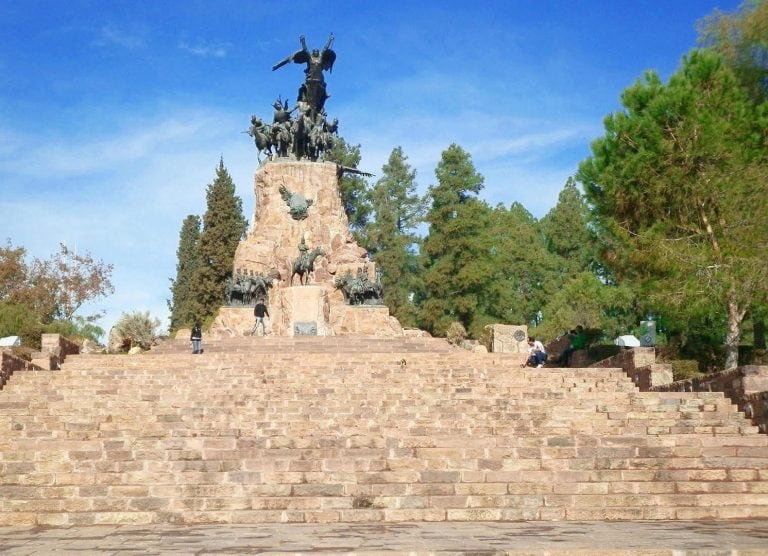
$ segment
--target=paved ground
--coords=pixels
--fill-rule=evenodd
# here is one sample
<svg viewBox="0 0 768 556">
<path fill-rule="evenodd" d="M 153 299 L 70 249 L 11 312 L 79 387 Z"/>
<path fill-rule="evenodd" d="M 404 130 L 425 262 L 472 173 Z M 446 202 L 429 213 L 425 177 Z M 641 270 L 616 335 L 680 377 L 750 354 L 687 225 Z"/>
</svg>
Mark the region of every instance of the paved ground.
<svg viewBox="0 0 768 556">
<path fill-rule="evenodd" d="M 732 521 L 728 522 L 579 522 L 463 523 L 330 524 L 322 525 L 296 524 L 168 526 L 107 526 L 75 527 L 66 529 L 31 527 L 0 527 L 0 553 L 9 555 L 50 554 L 233 554 L 256 553 L 304 553 L 309 552 L 369 554 L 387 552 L 427 554 L 431 553 L 541 555 L 682 555 L 721 556 L 768 555 L 768 521 Z"/>
</svg>

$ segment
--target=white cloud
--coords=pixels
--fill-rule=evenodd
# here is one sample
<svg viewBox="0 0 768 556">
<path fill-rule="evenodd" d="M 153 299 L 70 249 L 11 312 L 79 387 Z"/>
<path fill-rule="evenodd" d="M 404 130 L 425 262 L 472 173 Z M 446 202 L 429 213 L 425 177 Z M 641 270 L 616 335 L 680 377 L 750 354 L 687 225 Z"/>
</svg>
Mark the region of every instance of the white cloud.
<svg viewBox="0 0 768 556">
<path fill-rule="evenodd" d="M 251 142 L 237 132 L 241 128 L 240 115 L 202 110 L 164 110 L 162 114 L 130 123 L 115 121 L 115 132 L 97 138 L 59 140 L 48 146 L 41 137 L 19 137 L 12 129 L 0 133 L 0 146 L 12 144 L 11 155 L 0 158 L 0 184 L 14 184 L 16 196 L 0 196 L 0 239 L 11 238 L 13 244 L 26 247 L 30 257 L 46 258 L 56 251 L 60 241 L 114 265 L 115 293 L 84 308 L 83 315 L 105 310 L 107 315 L 97 323 L 108 330 L 124 311 L 148 310 L 167 325 L 170 278 L 175 277 L 176 253 L 180 228 L 185 215 L 205 212 L 205 187 L 215 179 L 215 169 L 222 155 L 243 202 L 244 215 L 249 219 L 253 211 L 253 171 L 256 166 L 256 152 Z"/>
<path fill-rule="evenodd" d="M 114 170 L 116 166 L 136 162 L 147 156 L 176 148 L 181 145 L 198 142 L 194 137 L 206 134 L 217 136 L 217 132 L 228 125 L 234 125 L 234 120 L 222 120 L 220 115 L 203 112 L 189 112 L 152 121 L 134 122 L 131 126 L 114 133 L 95 138 L 90 136 L 85 140 L 69 137 L 24 137 L 10 133 L 0 134 L 0 172 L 36 178 L 60 178 L 84 176 L 98 172 Z"/>
<path fill-rule="evenodd" d="M 129 50 L 136 50 L 146 47 L 145 40 L 137 34 L 130 34 L 112 24 L 108 24 L 101 28 L 98 37 L 93 43 L 95 46 L 104 47 L 110 45 L 115 45 L 120 46 Z"/>
<path fill-rule="evenodd" d="M 186 40 L 181 40 L 177 46 L 181 49 L 197 56 L 203 57 L 224 58 L 227 54 L 232 45 L 231 43 L 207 43 L 204 41 L 199 41 L 193 45 L 188 43 Z"/>
</svg>

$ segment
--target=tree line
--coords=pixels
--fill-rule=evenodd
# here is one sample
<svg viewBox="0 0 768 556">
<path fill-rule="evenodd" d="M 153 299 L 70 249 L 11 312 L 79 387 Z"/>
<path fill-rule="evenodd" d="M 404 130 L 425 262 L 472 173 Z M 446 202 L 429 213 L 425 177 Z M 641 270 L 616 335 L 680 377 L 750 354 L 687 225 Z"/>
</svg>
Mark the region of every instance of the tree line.
<svg viewBox="0 0 768 556">
<path fill-rule="evenodd" d="M 768 312 L 768 206 L 768 1 L 748 2 L 735 14 L 714 13 L 700 24 L 701 47 L 688 53 L 666 84 L 651 70 L 621 94 L 622 109 L 604 118 L 605 134 L 591 144 L 592 153 L 565 184 L 554 207 L 538 220 L 520 204 L 490 206 L 481 197 L 484 182 L 467 151 L 455 144 L 448 146 L 437 164 L 434 181 L 421 196 L 415 174 L 401 146 L 393 149 L 379 179 L 369 184 L 359 176 L 344 177 L 339 189 L 354 235 L 381 269 L 385 303 L 405 327 L 418 327 L 442 337 L 453 322 L 460 322 L 474 338 L 482 336 L 485 325 L 493 323 L 527 324 L 536 335 L 549 340 L 579 325 L 599 331 L 607 338 L 638 331 L 641 319 L 654 318 L 663 341 L 675 347 L 682 356 L 710 359 L 730 368 L 738 362 L 738 348 L 747 325 L 753 332 L 755 346 L 765 348 L 763 323 Z M 221 300 L 222 282 L 231 271 L 232 255 L 245 226 L 239 202 L 222 163 L 208 192 L 208 208 L 202 224 L 197 216 L 188 216 L 182 227 L 171 305 L 171 328 L 190 324 L 196 315 L 212 316 Z M 328 158 L 345 166 L 358 167 L 361 147 L 348 145 L 342 138 Z"/>
<path fill-rule="evenodd" d="M 591 144 L 591 153 L 564 185 L 556 205 L 540 220 L 519 204 L 491 206 L 482 199 L 483 178 L 473 164 L 471 154 L 455 143 L 443 151 L 432 182 L 422 195 L 404 149 L 394 148 L 378 179 L 371 183 L 359 176 L 344 176 L 339 190 L 354 234 L 381 270 L 385 303 L 404 326 L 421 328 L 442 336 L 453 322 L 459 322 L 477 339 L 490 322 L 527 324 L 535 335 L 548 340 L 578 325 L 601 331 L 606 338 L 637 331 L 641 318 L 654 317 L 662 340 L 686 357 L 707 356 L 719 366 L 731 367 L 738 362 L 739 348 L 751 333 L 753 346 L 765 348 L 764 322 L 768 313 L 768 194 L 768 0 L 748 1 L 734 14 L 716 12 L 700 23 L 700 46 L 682 58 L 679 69 L 665 82 L 654 72 L 648 72 L 621 93 L 621 109 L 605 117 L 604 134 Z M 93 323 L 97 315 L 79 316 L 82 305 L 112 292 L 111 266 L 64 247 L 49 259 L 27 261 L 25 250 L 8 242 L 0 250 L 0 335 L 23 332 L 33 345 L 40 332 L 66 328 L 84 337 L 104 334 Z M 188 215 L 182 223 L 170 304 L 172 330 L 212 318 L 223 300 L 223 284 L 231 273 L 234 252 L 248 225 L 231 179 L 221 159 L 206 191 L 207 207 L 204 216 Z M 358 167 L 361 147 L 340 140 L 328 158 L 345 166 Z"/>
</svg>

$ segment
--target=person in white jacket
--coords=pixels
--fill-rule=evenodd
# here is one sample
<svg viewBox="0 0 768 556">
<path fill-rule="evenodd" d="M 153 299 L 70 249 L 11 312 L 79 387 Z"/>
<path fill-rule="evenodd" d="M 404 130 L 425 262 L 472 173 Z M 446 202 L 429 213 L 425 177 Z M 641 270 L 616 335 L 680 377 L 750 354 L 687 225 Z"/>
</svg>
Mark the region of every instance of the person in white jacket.
<svg viewBox="0 0 768 556">
<path fill-rule="evenodd" d="M 528 341 L 529 350 L 528 365 L 539 368 L 543 367 L 543 365 L 547 358 L 547 354 L 544 345 L 539 340 L 529 336 Z"/>
</svg>

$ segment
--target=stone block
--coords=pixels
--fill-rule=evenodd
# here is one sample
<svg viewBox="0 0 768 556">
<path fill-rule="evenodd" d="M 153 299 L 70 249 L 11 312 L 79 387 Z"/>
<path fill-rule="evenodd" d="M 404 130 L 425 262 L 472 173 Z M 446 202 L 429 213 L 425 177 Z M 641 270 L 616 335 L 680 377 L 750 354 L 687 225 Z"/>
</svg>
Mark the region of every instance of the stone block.
<svg viewBox="0 0 768 556">
<path fill-rule="evenodd" d="M 527 326 L 523 325 L 514 325 L 492 324 L 485 328 L 490 330 L 491 340 L 491 351 L 495 353 L 528 353 L 527 336 L 528 338 Z"/>
</svg>

